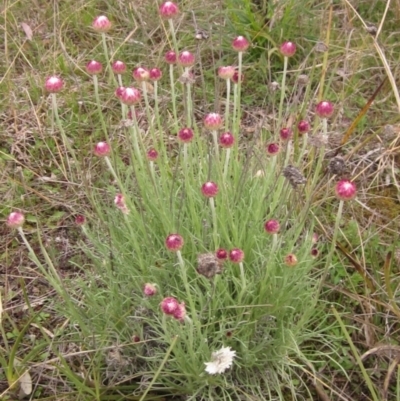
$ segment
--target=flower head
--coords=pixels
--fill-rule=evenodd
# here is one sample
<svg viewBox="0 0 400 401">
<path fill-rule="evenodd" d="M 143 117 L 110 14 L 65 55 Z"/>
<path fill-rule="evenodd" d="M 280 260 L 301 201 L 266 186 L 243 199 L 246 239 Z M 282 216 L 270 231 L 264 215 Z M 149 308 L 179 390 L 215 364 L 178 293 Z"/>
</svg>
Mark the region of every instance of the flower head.
<svg viewBox="0 0 400 401">
<path fill-rule="evenodd" d="M 162 71 L 158 68 L 151 68 L 149 72 L 149 76 L 150 80 L 155 81 L 157 81 L 161 79 L 162 77 Z"/>
<path fill-rule="evenodd" d="M 222 133 L 219 138 L 219 143 L 221 147 L 226 148 L 230 148 L 233 146 L 235 139 L 232 133 L 228 132 L 224 132 L 226 133 Z"/>
<path fill-rule="evenodd" d="M 205 363 L 206 367 L 205 369 L 207 373 L 211 374 L 211 375 L 223 373 L 232 366 L 233 360 L 236 355 L 236 351 L 232 351 L 230 347 L 224 347 L 217 351 L 213 352 L 211 356 L 211 362 Z"/>
<path fill-rule="evenodd" d="M 188 143 L 192 141 L 194 136 L 193 130 L 189 128 L 185 127 L 187 128 L 181 128 L 183 129 L 179 130 L 178 135 L 177 134 L 179 140 L 184 143 Z"/>
<path fill-rule="evenodd" d="M 165 241 L 166 248 L 171 251 L 178 251 L 183 247 L 184 243 L 183 237 L 178 234 L 169 234 Z"/>
<path fill-rule="evenodd" d="M 280 229 L 280 224 L 277 220 L 273 219 L 270 219 L 264 223 L 264 228 L 267 233 L 272 234 L 277 234 Z"/>
<path fill-rule="evenodd" d="M 149 149 L 146 155 L 148 160 L 151 161 L 155 161 L 157 160 L 159 155 L 157 150 L 153 148 Z"/>
<path fill-rule="evenodd" d="M 163 312 L 164 313 L 168 315 L 172 315 L 179 306 L 178 300 L 173 297 L 166 297 L 168 298 L 164 298 L 161 303 L 160 306 Z"/>
<path fill-rule="evenodd" d="M 350 180 L 344 179 L 342 180 L 341 180 L 336 184 L 335 191 L 336 196 L 341 200 L 346 201 L 354 199 L 356 197 L 356 193 L 357 191 L 355 183 L 351 182 Z"/>
<path fill-rule="evenodd" d="M 10 213 L 7 219 L 6 224 L 11 228 L 18 228 L 22 226 L 25 220 L 24 214 L 20 212 L 14 212 Z"/>
<path fill-rule="evenodd" d="M 233 248 L 229 253 L 229 258 L 231 262 L 236 263 L 240 263 L 243 261 L 244 257 L 244 253 L 241 249 L 237 248 Z"/>
<path fill-rule="evenodd" d="M 117 60 L 118 61 L 113 62 L 112 67 L 112 71 L 117 74 L 121 74 L 125 73 L 127 68 L 125 63 L 121 61 Z"/>
<path fill-rule="evenodd" d="M 204 125 L 207 129 L 214 130 L 220 129 L 223 123 L 221 116 L 217 113 L 210 113 L 206 115 L 204 119 Z"/>
<path fill-rule="evenodd" d="M 280 130 L 280 138 L 285 141 L 287 141 L 291 139 L 293 135 L 293 133 L 291 129 L 285 127 Z"/>
<path fill-rule="evenodd" d="M 95 60 L 91 60 L 91 61 L 87 63 L 86 68 L 87 73 L 91 75 L 96 75 L 102 72 L 102 64 L 99 62 Z"/>
<path fill-rule="evenodd" d="M 120 193 L 119 193 L 115 196 L 114 201 L 114 202 L 117 208 L 121 210 L 123 214 L 129 214 L 129 209 L 128 209 L 125 201 L 125 197 Z"/>
<path fill-rule="evenodd" d="M 209 198 L 214 197 L 218 194 L 218 191 L 219 189 L 217 184 L 211 181 L 204 183 L 201 188 L 201 191 L 204 196 Z"/>
<path fill-rule="evenodd" d="M 111 149 L 110 145 L 106 142 L 98 142 L 95 146 L 94 150 L 94 154 L 99 157 L 103 157 L 107 156 L 111 153 Z"/>
<path fill-rule="evenodd" d="M 308 121 L 304 120 L 300 120 L 297 126 L 298 130 L 298 132 L 300 135 L 308 133 L 310 129 L 310 125 Z"/>
<path fill-rule="evenodd" d="M 133 105 L 137 103 L 141 100 L 141 93 L 137 88 L 131 87 L 126 87 L 121 93 L 120 98 L 121 102 L 127 105 Z"/>
<path fill-rule="evenodd" d="M 171 50 L 167 52 L 164 57 L 166 62 L 169 64 L 176 64 L 177 60 L 177 56 L 175 52 Z"/>
<path fill-rule="evenodd" d="M 157 289 L 155 285 L 150 283 L 146 283 L 145 285 L 144 283 L 143 291 L 144 295 L 148 297 L 154 296 L 157 292 Z"/>
<path fill-rule="evenodd" d="M 328 101 L 320 101 L 316 106 L 316 107 L 315 111 L 318 116 L 322 118 L 327 118 L 331 117 L 334 111 L 334 108 L 332 103 Z"/>
<path fill-rule="evenodd" d="M 232 77 L 232 81 L 236 84 L 238 84 L 240 80 L 241 84 L 244 80 L 244 75 L 242 72 L 240 79 L 239 78 L 239 72 L 237 71 L 236 70 Z"/>
<path fill-rule="evenodd" d="M 185 304 L 183 301 L 182 303 L 178 303 L 177 307 L 172 314 L 173 317 L 178 320 L 182 322 L 184 319 L 186 315 L 186 311 Z"/>
<path fill-rule="evenodd" d="M 228 254 L 227 250 L 223 248 L 219 248 L 216 252 L 216 257 L 220 260 L 226 260 L 228 256 Z"/>
<path fill-rule="evenodd" d="M 291 254 L 286 255 L 284 259 L 285 264 L 290 267 L 292 267 L 296 266 L 298 262 L 297 258 L 295 254 L 289 253 Z"/>
<path fill-rule="evenodd" d="M 221 274 L 223 269 L 222 267 L 223 263 L 223 260 L 219 259 L 215 254 L 211 253 L 206 253 L 198 255 L 197 260 L 197 266 L 196 271 L 207 278 L 211 279 L 217 274 Z"/>
<path fill-rule="evenodd" d="M 250 44 L 246 38 L 242 36 L 238 36 L 232 41 L 232 45 L 233 49 L 239 52 L 243 52 L 247 50 Z"/>
<path fill-rule="evenodd" d="M 280 147 L 278 143 L 271 143 L 266 146 L 266 150 L 268 155 L 273 156 L 277 155 L 280 151 Z"/>
<path fill-rule="evenodd" d="M 94 20 L 92 24 L 93 29 L 98 32 L 106 32 L 111 29 L 111 23 L 107 17 L 103 15 L 99 16 L 97 16 Z"/>
<path fill-rule="evenodd" d="M 280 50 L 281 54 L 285 57 L 290 57 L 294 55 L 296 51 L 296 46 L 293 42 L 287 41 L 280 46 Z"/>
<path fill-rule="evenodd" d="M 84 224 L 85 224 L 86 220 L 85 216 L 79 214 L 75 216 L 75 224 L 79 226 L 80 226 Z"/>
<path fill-rule="evenodd" d="M 183 52 L 179 54 L 178 60 L 179 64 L 183 66 L 184 67 L 189 67 L 193 66 L 195 62 L 195 58 L 193 54 L 191 52 L 187 51 L 183 51 Z"/>
<path fill-rule="evenodd" d="M 177 5 L 173 2 L 169 1 L 165 1 L 159 8 L 159 12 L 162 18 L 169 19 L 176 17 L 179 13 L 179 9 Z"/>
<path fill-rule="evenodd" d="M 139 82 L 146 81 L 150 78 L 150 74 L 148 68 L 138 67 L 133 70 L 132 75 L 135 80 Z"/>
<path fill-rule="evenodd" d="M 235 68 L 232 66 L 222 66 L 218 68 L 218 76 L 222 79 L 227 79 L 225 80 L 232 79 L 232 78 L 235 73 Z"/>
<path fill-rule="evenodd" d="M 48 92 L 52 93 L 56 93 L 61 91 L 64 85 L 63 81 L 60 77 L 56 76 L 51 76 L 47 78 L 46 79 L 45 84 L 45 88 Z"/>
</svg>

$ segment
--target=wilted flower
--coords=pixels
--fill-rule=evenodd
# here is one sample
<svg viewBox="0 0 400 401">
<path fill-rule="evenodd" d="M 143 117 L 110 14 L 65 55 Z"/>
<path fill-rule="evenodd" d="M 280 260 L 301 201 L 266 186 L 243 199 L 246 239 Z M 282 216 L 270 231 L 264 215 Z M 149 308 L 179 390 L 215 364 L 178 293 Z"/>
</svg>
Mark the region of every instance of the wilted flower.
<svg viewBox="0 0 400 401">
<path fill-rule="evenodd" d="M 197 258 L 198 265 L 196 270 L 200 274 L 204 276 L 209 279 L 213 277 L 217 274 L 221 274 L 223 269 L 222 268 L 223 260 L 220 260 L 215 254 L 211 253 L 199 254 Z"/>
<path fill-rule="evenodd" d="M 300 170 L 295 167 L 291 165 L 288 165 L 288 166 L 284 168 L 283 173 L 284 177 L 288 179 L 292 187 L 296 189 L 298 185 L 305 184 L 307 181 L 300 171 Z"/>
<path fill-rule="evenodd" d="M 230 347 L 224 347 L 217 351 L 212 353 L 211 358 L 211 362 L 205 363 L 206 367 L 205 369 L 207 373 L 211 374 L 211 375 L 223 373 L 232 366 L 233 360 L 236 355 L 236 351 L 232 351 Z"/>
</svg>

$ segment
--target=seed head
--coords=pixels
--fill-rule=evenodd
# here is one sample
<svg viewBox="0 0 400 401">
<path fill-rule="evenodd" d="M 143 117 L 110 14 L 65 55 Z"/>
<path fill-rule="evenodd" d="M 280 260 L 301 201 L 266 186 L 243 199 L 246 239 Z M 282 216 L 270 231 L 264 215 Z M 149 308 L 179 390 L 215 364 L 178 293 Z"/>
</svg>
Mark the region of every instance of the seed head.
<svg viewBox="0 0 400 401">
<path fill-rule="evenodd" d="M 150 74 L 148 69 L 142 67 L 138 67 L 134 69 L 132 75 L 135 80 L 139 82 L 146 81 L 150 78 Z"/>
<path fill-rule="evenodd" d="M 182 237 L 178 234 L 169 234 L 165 241 L 165 245 L 168 250 L 171 251 L 175 252 L 181 250 L 184 244 L 184 241 Z"/>
<path fill-rule="evenodd" d="M 155 285 L 154 284 L 146 283 L 143 288 L 143 292 L 145 296 L 149 297 L 153 296 L 157 293 L 157 289 Z"/>
<path fill-rule="evenodd" d="M 175 17 L 179 14 L 179 9 L 177 5 L 173 2 L 169 1 L 165 1 L 159 8 L 159 12 L 162 18 L 169 19 L 171 19 Z"/>
<path fill-rule="evenodd" d="M 108 18 L 106 16 L 102 15 L 101 16 L 97 16 L 94 20 L 92 24 L 93 29 L 98 32 L 106 32 L 110 30 L 112 25 Z"/>
<path fill-rule="evenodd" d="M 171 50 L 165 54 L 165 61 L 169 64 L 176 64 L 177 60 L 177 56 L 175 52 Z"/>
<path fill-rule="evenodd" d="M 22 227 L 23 223 L 24 225 L 25 218 L 23 213 L 19 212 L 14 212 L 10 213 L 7 219 L 6 224 L 11 228 L 17 228 Z"/>
<path fill-rule="evenodd" d="M 149 76 L 150 80 L 155 81 L 157 81 L 161 79 L 162 77 L 162 71 L 158 68 L 151 68 L 149 72 Z"/>
<path fill-rule="evenodd" d="M 300 135 L 308 133 L 310 129 L 310 125 L 308 121 L 304 120 L 300 120 L 297 126 L 298 130 L 298 132 Z"/>
<path fill-rule="evenodd" d="M 335 191 L 336 196 L 341 200 L 346 201 L 354 199 L 356 196 L 356 192 L 357 192 L 355 184 L 349 180 L 345 179 L 341 180 L 336 184 Z"/>
<path fill-rule="evenodd" d="M 282 128 L 280 131 L 280 138 L 285 141 L 287 141 L 291 139 L 293 135 L 293 133 L 291 129 L 289 128 Z"/>
<path fill-rule="evenodd" d="M 192 129 L 185 127 L 187 128 L 181 128 L 183 129 L 179 130 L 178 135 L 177 134 L 179 140 L 184 143 L 189 143 L 193 140 L 194 134 Z"/>
<path fill-rule="evenodd" d="M 246 38 L 242 36 L 238 36 L 232 41 L 232 45 L 233 49 L 239 52 L 243 52 L 247 50 L 250 44 Z"/>
<path fill-rule="evenodd" d="M 264 228 L 267 233 L 271 234 L 275 234 L 279 232 L 280 228 L 280 224 L 277 220 L 273 219 L 270 219 L 264 223 Z"/>
<path fill-rule="evenodd" d="M 296 46 L 293 42 L 287 41 L 280 46 L 280 50 L 281 54 L 285 57 L 291 57 L 295 54 L 296 50 Z"/>
<path fill-rule="evenodd" d="M 207 129 L 212 130 L 217 130 L 222 127 L 223 123 L 222 118 L 219 113 L 210 113 L 206 115 L 204 119 L 204 125 Z"/>
<path fill-rule="evenodd" d="M 226 148 L 230 148 L 233 146 L 235 139 L 232 133 L 228 132 L 224 132 L 226 133 L 222 133 L 219 138 L 219 143 L 221 147 Z"/>
<path fill-rule="evenodd" d="M 241 249 L 237 248 L 233 248 L 229 253 L 229 258 L 231 262 L 235 263 L 239 263 L 243 261 L 244 257 L 244 253 Z"/>
<path fill-rule="evenodd" d="M 150 161 L 155 161 L 157 160 L 159 155 L 156 149 L 152 148 L 147 152 L 147 159 Z"/>
<path fill-rule="evenodd" d="M 168 315 L 173 315 L 176 309 L 178 308 L 179 304 L 177 300 L 173 297 L 168 297 L 163 299 L 160 305 L 163 312 L 164 313 Z"/>
<path fill-rule="evenodd" d="M 218 194 L 218 187 L 216 183 L 210 181 L 203 184 L 201 188 L 202 193 L 204 196 L 209 198 L 214 197 Z"/>
<path fill-rule="evenodd" d="M 121 61 L 117 60 L 118 61 L 113 62 L 112 67 L 113 72 L 117 74 L 121 74 L 125 73 L 127 68 L 125 63 Z"/>
<path fill-rule="evenodd" d="M 278 143 L 271 143 L 266 146 L 266 151 L 268 155 L 273 156 L 277 155 L 280 151 L 280 147 Z"/>
<path fill-rule="evenodd" d="M 209 279 L 210 279 L 216 275 L 222 273 L 223 268 L 222 267 L 223 261 L 217 258 L 217 256 L 212 253 L 207 253 L 198 255 L 197 260 L 197 272 L 202 275 Z"/>
<path fill-rule="evenodd" d="M 181 66 L 185 67 L 189 67 L 193 66 L 195 62 L 195 58 L 193 54 L 191 52 L 187 51 L 183 51 L 179 56 L 178 58 L 178 62 Z"/>
<path fill-rule="evenodd" d="M 346 174 L 348 169 L 347 170 L 346 162 L 344 158 L 340 156 L 337 156 L 333 158 L 329 161 L 328 168 L 329 173 L 334 174 L 340 176 Z"/>
<path fill-rule="evenodd" d="M 87 63 L 86 68 L 87 73 L 91 75 L 96 75 L 101 73 L 102 71 L 102 65 L 100 62 L 93 60 L 91 60 L 91 61 Z"/>
<path fill-rule="evenodd" d="M 295 255 L 291 253 L 291 254 L 286 255 L 284 259 L 284 263 L 288 266 L 290 267 L 294 267 L 298 262 L 296 255 Z"/>
<path fill-rule="evenodd" d="M 334 111 L 334 109 L 333 104 L 329 101 L 320 101 L 316 106 L 315 113 L 321 118 L 327 118 L 331 117 Z"/>
<path fill-rule="evenodd" d="M 45 88 L 48 92 L 53 93 L 57 93 L 61 91 L 64 85 L 63 81 L 60 77 L 56 76 L 51 76 L 47 78 L 46 79 L 45 84 Z"/>
<path fill-rule="evenodd" d="M 227 250 L 223 248 L 219 248 L 216 252 L 216 256 L 219 260 L 223 260 L 222 261 L 227 259 L 228 258 L 228 254 Z"/>
<path fill-rule="evenodd" d="M 122 91 L 120 99 L 122 103 L 126 104 L 127 105 L 133 105 L 137 103 L 141 100 L 141 93 L 137 88 L 133 87 L 127 87 Z"/>
<path fill-rule="evenodd" d="M 298 185 L 304 184 L 308 181 L 306 179 L 300 171 L 299 169 L 291 165 L 287 165 L 283 170 L 283 174 L 286 179 L 288 179 L 292 187 L 296 189 Z"/>
<path fill-rule="evenodd" d="M 232 66 L 222 66 L 218 68 L 218 76 L 222 79 L 227 79 L 225 80 L 232 79 L 232 78 L 235 72 L 235 68 Z"/>
<path fill-rule="evenodd" d="M 94 154 L 99 157 L 104 157 L 109 156 L 110 152 L 111 154 L 111 149 L 110 145 L 106 142 L 98 142 L 95 146 L 94 150 Z"/>
</svg>

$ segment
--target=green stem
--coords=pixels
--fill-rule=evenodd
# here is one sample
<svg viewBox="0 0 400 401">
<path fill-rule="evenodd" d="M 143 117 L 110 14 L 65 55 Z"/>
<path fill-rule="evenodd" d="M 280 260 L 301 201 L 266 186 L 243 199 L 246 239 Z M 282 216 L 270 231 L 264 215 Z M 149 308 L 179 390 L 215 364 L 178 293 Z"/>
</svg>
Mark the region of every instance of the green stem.
<svg viewBox="0 0 400 401">
<path fill-rule="evenodd" d="M 282 82 L 281 89 L 280 106 L 279 104 L 278 118 L 277 129 L 279 130 L 281 127 L 282 122 L 283 106 L 285 96 L 286 86 L 286 78 L 288 61 L 288 57 L 284 57 L 284 66 Z"/>
<path fill-rule="evenodd" d="M 226 99 L 225 118 L 225 130 L 228 131 L 229 131 L 229 123 L 230 105 L 230 99 L 231 83 L 230 79 L 227 79 L 226 82 Z"/>
<path fill-rule="evenodd" d="M 178 121 L 177 116 L 176 101 L 175 86 L 174 73 L 173 66 L 171 63 L 169 66 L 169 73 L 170 79 L 171 91 L 172 103 L 174 120 L 175 124 L 175 128 L 178 129 Z"/>
<path fill-rule="evenodd" d="M 105 136 L 106 139 L 108 143 L 111 143 L 110 140 L 107 129 L 106 125 L 102 111 L 101 106 L 99 94 L 99 88 L 97 75 L 93 75 L 93 82 L 94 86 L 96 103 L 99 117 Z"/>
<path fill-rule="evenodd" d="M 213 197 L 210 197 L 209 200 L 212 215 L 213 225 L 213 234 L 214 246 L 216 250 L 219 246 L 218 235 L 217 218 L 215 206 L 214 199 Z"/>
</svg>

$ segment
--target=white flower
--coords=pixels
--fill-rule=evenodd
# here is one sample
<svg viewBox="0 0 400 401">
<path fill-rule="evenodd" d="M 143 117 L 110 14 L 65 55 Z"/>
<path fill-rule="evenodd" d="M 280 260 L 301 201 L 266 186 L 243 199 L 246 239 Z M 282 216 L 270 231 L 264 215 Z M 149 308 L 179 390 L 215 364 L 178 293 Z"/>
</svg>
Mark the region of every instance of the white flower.
<svg viewBox="0 0 400 401">
<path fill-rule="evenodd" d="M 236 351 L 232 351 L 230 347 L 222 347 L 219 351 L 213 352 L 211 357 L 212 361 L 205 363 L 206 367 L 206 372 L 212 375 L 214 374 L 218 374 L 222 373 L 232 365 L 233 360 L 236 355 Z"/>
</svg>

